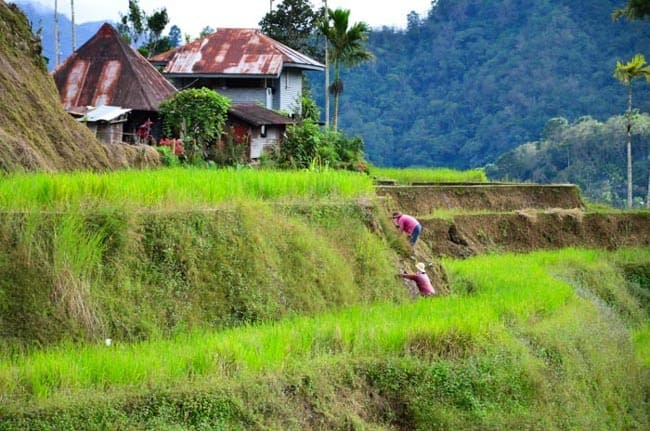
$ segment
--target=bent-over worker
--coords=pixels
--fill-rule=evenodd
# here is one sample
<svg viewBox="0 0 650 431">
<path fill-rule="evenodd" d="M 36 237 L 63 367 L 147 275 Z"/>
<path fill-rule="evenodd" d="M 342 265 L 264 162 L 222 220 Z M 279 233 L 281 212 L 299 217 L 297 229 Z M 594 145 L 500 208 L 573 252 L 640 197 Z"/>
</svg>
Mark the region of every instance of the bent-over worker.
<svg viewBox="0 0 650 431">
<path fill-rule="evenodd" d="M 410 274 L 405 271 L 400 275 L 403 277 L 415 281 L 416 284 L 419 291 L 420 295 L 425 296 L 430 296 L 435 294 L 435 291 L 425 270 L 425 264 L 422 262 L 418 262 L 416 265 L 417 270 L 414 274 Z"/>
<path fill-rule="evenodd" d="M 409 241 L 412 246 L 414 246 L 420 234 L 422 227 L 419 221 L 412 216 L 404 214 L 399 211 L 395 211 L 392 216 L 392 220 L 401 232 L 402 231 L 409 235 Z"/>
</svg>

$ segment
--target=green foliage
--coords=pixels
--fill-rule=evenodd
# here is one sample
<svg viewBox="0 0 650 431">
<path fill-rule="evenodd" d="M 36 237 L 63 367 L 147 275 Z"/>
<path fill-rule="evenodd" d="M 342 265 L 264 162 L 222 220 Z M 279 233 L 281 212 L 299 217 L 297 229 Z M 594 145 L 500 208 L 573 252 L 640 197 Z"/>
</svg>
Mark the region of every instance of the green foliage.
<svg viewBox="0 0 650 431">
<path fill-rule="evenodd" d="M 351 68 L 374 59 L 373 54 L 365 46 L 370 30 L 369 26 L 364 22 L 358 22 L 350 25 L 349 21 L 350 9 L 328 9 L 326 18 L 320 22 L 319 29 L 327 41 L 329 47 L 328 54 L 328 60 L 334 67 L 334 73 L 333 82 L 328 90 L 334 95 L 334 102 L 333 129 L 337 131 L 339 112 L 339 99 L 343 89 L 343 82 L 341 76 L 342 68 Z"/>
<path fill-rule="evenodd" d="M 161 10 L 155 12 L 151 15 L 147 17 L 147 26 L 149 30 L 149 35 L 147 47 L 150 56 L 163 52 L 169 49 L 169 43 L 165 43 L 165 40 L 160 38 L 163 30 L 164 30 L 169 22 L 166 8 L 162 8 Z"/>
<path fill-rule="evenodd" d="M 162 32 L 170 21 L 165 7 L 149 15 L 139 7 L 138 0 L 130 0 L 128 5 L 129 9 L 127 14 L 120 13 L 120 21 L 117 25 L 117 30 L 127 42 L 136 46 L 142 55 L 146 57 L 168 50 L 171 46 L 168 38 L 161 38 Z M 139 43 L 141 39 L 147 40 L 145 44 Z"/>
<path fill-rule="evenodd" d="M 314 123 L 318 123 L 320 116 L 320 111 L 318 105 L 312 97 L 310 89 L 306 82 L 306 78 L 303 76 L 303 89 L 301 103 L 301 119 L 308 119 L 314 122 Z"/>
<path fill-rule="evenodd" d="M 631 84 L 632 80 L 637 78 L 639 79 L 644 78 L 648 81 L 650 81 L 650 65 L 646 65 L 645 58 L 642 54 L 636 54 L 629 62 L 625 63 L 618 61 L 616 63 L 616 67 L 613 76 L 627 86 Z"/>
<path fill-rule="evenodd" d="M 531 181 L 541 183 L 574 183 L 579 186 L 583 194 L 588 200 L 617 207 L 624 207 L 626 199 L 626 124 L 628 120 L 625 116 L 610 117 L 606 122 L 601 122 L 589 117 L 583 117 L 571 124 L 563 118 L 550 119 L 541 140 L 524 144 L 505 153 L 484 170 L 491 180 Z M 650 137 L 650 114 L 634 114 L 631 118 L 631 133 L 635 144 L 632 149 L 634 178 L 633 195 L 645 201 L 650 164 L 648 164 Z"/>
<path fill-rule="evenodd" d="M 145 12 L 140 7 L 137 0 L 129 0 L 128 5 L 129 10 L 127 14 L 120 13 L 120 22 L 117 26 L 117 30 L 128 43 L 137 44 L 145 31 L 145 27 L 147 19 Z"/>
<path fill-rule="evenodd" d="M 316 22 L 322 14 L 322 12 L 315 10 L 308 0 L 283 0 L 277 4 L 275 9 L 267 13 L 259 23 L 260 28 L 263 33 L 276 40 L 300 52 L 317 59 L 323 59 L 323 49 L 317 41 L 316 28 Z"/>
<path fill-rule="evenodd" d="M 160 113 L 163 118 L 163 125 L 164 133 L 169 137 L 181 137 L 184 144 L 186 157 L 191 164 L 201 161 L 204 157 L 208 147 L 217 143 L 221 136 L 230 104 L 230 100 L 214 91 L 207 88 L 189 89 L 179 91 L 172 98 L 160 104 Z"/>
<path fill-rule="evenodd" d="M 647 0 L 628 0 L 628 5 L 624 8 L 615 10 L 612 15 L 613 19 L 616 20 L 624 16 L 629 20 L 638 20 L 643 19 L 650 16 L 650 2 Z"/>
<path fill-rule="evenodd" d="M 176 167 L 180 166 L 180 160 L 173 150 L 168 146 L 156 146 L 155 148 L 161 156 L 161 161 L 163 166 L 170 167 Z"/>
<path fill-rule="evenodd" d="M 356 170 L 365 171 L 365 166 L 363 160 L 364 145 L 363 140 L 359 137 L 350 138 L 341 132 L 333 130 L 326 130 L 323 137 L 327 150 L 331 155 L 331 165 L 337 168 L 343 168 L 351 170 Z"/>
<path fill-rule="evenodd" d="M 308 118 L 298 125 L 289 125 L 287 129 L 286 136 L 280 148 L 279 157 L 280 166 L 298 169 L 308 168 L 319 155 L 319 149 L 324 146 L 320 143 L 322 138 L 318 125 Z"/>
<path fill-rule="evenodd" d="M 326 166 L 334 168 L 361 171 L 365 171 L 365 165 L 363 161 L 363 142 L 360 137 L 349 138 L 342 133 L 332 130 L 321 131 L 317 124 L 308 118 L 299 124 L 288 126 L 286 137 L 277 156 L 277 161 L 280 167 L 298 169 L 311 168 L 317 166 Z"/>
<path fill-rule="evenodd" d="M 371 30 L 366 47 L 375 54 L 377 60 L 341 74 L 346 86 L 341 98 L 340 128 L 350 135 L 363 136 L 368 160 L 377 166 L 443 166 L 464 170 L 492 163 L 503 153 L 525 143 L 537 140 L 549 118 L 564 117 L 572 124 L 581 116 L 590 115 L 599 121 L 623 113 L 625 101 L 621 86 L 611 75 L 614 58 L 630 58 L 639 51 L 647 54 L 650 38 L 647 20 L 627 23 L 613 22 L 609 17 L 612 11 L 627 2 L 620 0 L 593 0 L 587 8 L 581 3 L 562 0 L 546 0 L 534 2 L 495 0 L 439 0 L 427 13 L 411 18 L 408 30 L 385 28 Z M 637 106 L 641 112 L 650 112 L 650 86 L 644 84 L 635 87 Z M 320 84 L 313 81 L 314 94 L 323 107 Z"/>
</svg>

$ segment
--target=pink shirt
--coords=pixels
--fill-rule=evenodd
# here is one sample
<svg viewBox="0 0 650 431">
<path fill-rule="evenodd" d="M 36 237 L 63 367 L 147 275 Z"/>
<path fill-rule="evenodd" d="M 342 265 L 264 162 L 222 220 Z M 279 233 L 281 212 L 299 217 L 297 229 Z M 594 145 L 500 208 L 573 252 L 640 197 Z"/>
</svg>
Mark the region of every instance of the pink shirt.
<svg viewBox="0 0 650 431">
<path fill-rule="evenodd" d="M 417 272 L 414 274 L 402 274 L 402 277 L 415 281 L 419 291 L 421 295 L 427 296 L 431 295 L 435 293 L 434 289 L 426 273 L 422 272 Z"/>
<path fill-rule="evenodd" d="M 397 218 L 396 219 L 396 223 L 400 230 L 405 232 L 410 235 L 414 229 L 419 223 L 414 217 L 404 214 Z"/>
</svg>

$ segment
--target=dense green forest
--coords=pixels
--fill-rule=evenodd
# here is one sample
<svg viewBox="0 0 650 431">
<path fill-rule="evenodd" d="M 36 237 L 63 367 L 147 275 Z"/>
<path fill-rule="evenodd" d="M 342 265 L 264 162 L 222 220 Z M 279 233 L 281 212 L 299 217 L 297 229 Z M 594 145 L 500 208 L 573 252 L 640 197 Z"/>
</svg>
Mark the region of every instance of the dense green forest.
<svg viewBox="0 0 650 431">
<path fill-rule="evenodd" d="M 612 21 L 612 12 L 626 4 L 620 0 L 591 0 L 587 3 L 564 0 L 438 0 L 425 18 L 412 13 L 406 30 L 387 28 L 373 30 L 367 44 L 377 59 L 343 73 L 345 86 L 341 102 L 340 127 L 349 134 L 363 136 L 368 159 L 379 166 L 445 166 L 464 169 L 483 166 L 496 160 L 499 155 L 519 145 L 539 140 L 546 124 L 551 118 L 562 117 L 573 123 L 585 115 L 602 122 L 626 111 L 626 88 L 612 76 L 617 60 L 627 61 L 636 53 L 649 53 L 650 39 L 647 21 Z M 642 112 L 650 112 L 650 86 L 644 80 L 634 83 L 635 107 Z M 322 97 L 320 75 L 312 78 L 315 96 Z"/>
<path fill-rule="evenodd" d="M 554 118 L 548 121 L 543 130 L 540 139 L 519 146 L 503 154 L 492 164 L 486 165 L 486 173 L 490 179 L 529 181 L 541 183 L 562 183 L 567 182 L 578 184 L 587 199 L 621 207 L 625 205 L 626 179 L 625 116 L 619 115 L 602 122 L 588 116 L 581 117 L 571 123 L 565 118 Z M 650 114 L 641 114 L 633 117 L 632 124 L 633 195 L 637 206 L 645 202 L 650 171 Z"/>
</svg>

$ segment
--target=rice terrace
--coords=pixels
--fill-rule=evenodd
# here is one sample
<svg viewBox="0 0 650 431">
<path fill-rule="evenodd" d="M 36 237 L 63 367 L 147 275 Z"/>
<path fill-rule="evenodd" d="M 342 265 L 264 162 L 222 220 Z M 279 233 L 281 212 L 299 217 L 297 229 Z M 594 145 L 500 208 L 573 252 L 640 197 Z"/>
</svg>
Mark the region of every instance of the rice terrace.
<svg viewBox="0 0 650 431">
<path fill-rule="evenodd" d="M 419 214 L 426 229 L 415 254 L 435 266 L 437 284 L 445 294 L 420 300 L 396 276 L 398 268 L 413 264 L 406 242 L 389 224 L 388 210 L 400 203 L 377 192 L 369 175 L 340 172 L 205 171 L 179 168 L 105 174 L 25 174 L 5 176 L 0 191 L 2 206 L 2 359 L 0 367 L 2 429 L 329 429 L 351 426 L 385 429 L 425 429 L 434 424 L 454 428 L 550 428 L 643 429 L 648 359 L 647 293 L 648 267 L 648 213 L 602 213 L 582 208 L 528 208 L 504 211 L 439 208 L 442 214 Z M 532 244 L 507 238 L 515 229 L 525 229 L 548 216 L 561 225 L 553 234 L 575 239 L 573 243 Z M 437 224 L 457 225 L 466 239 L 478 225 L 484 242 L 464 259 L 450 251 L 450 232 L 436 232 Z M 607 243 L 593 244 L 591 216 L 609 227 Z M 575 188 L 561 188 L 574 199 Z"/>
<path fill-rule="evenodd" d="M 127 110 L 117 109 L 118 117 L 91 124 L 90 116 L 75 118 L 63 105 L 36 34 L 17 5 L 0 0 L 0 431 L 33 430 L 387 430 L 649 430 L 650 424 L 650 212 L 640 201 L 639 185 L 634 183 L 635 205 L 626 208 L 592 200 L 576 183 L 497 180 L 487 177 L 488 168 L 405 168 L 376 166 L 365 158 L 363 141 L 316 121 L 281 115 L 283 110 L 238 106 L 204 89 L 180 90 L 160 108 L 172 117 L 182 110 L 182 102 L 201 100 L 216 109 L 207 114 L 194 104 L 184 119 L 141 134 L 129 132 Z M 103 22 L 92 43 L 108 40 L 126 51 L 143 76 L 161 72 L 124 41 L 115 42 L 113 28 Z M 416 243 L 396 227 L 397 212 L 415 217 L 423 229 Z M 436 293 L 425 297 L 408 274 L 426 273 Z M 217 31 L 184 47 L 196 53 L 221 36 Z M 197 134 L 197 112 L 210 117 L 208 138 Z M 287 77 L 282 87 L 262 94 L 269 100 L 292 83 Z M 455 17 L 452 2 L 431 2 Z M 263 114 L 268 123 L 252 121 L 249 113 Z M 276 43 L 259 35 L 259 46 Z M 337 21 L 345 11 L 327 11 Z M 284 46 L 292 61 L 302 58 Z M 319 74 L 320 62 L 308 63 Z M 173 134 L 157 141 L 155 133 Z M 101 141 L 118 136 L 120 142 Z"/>
</svg>

